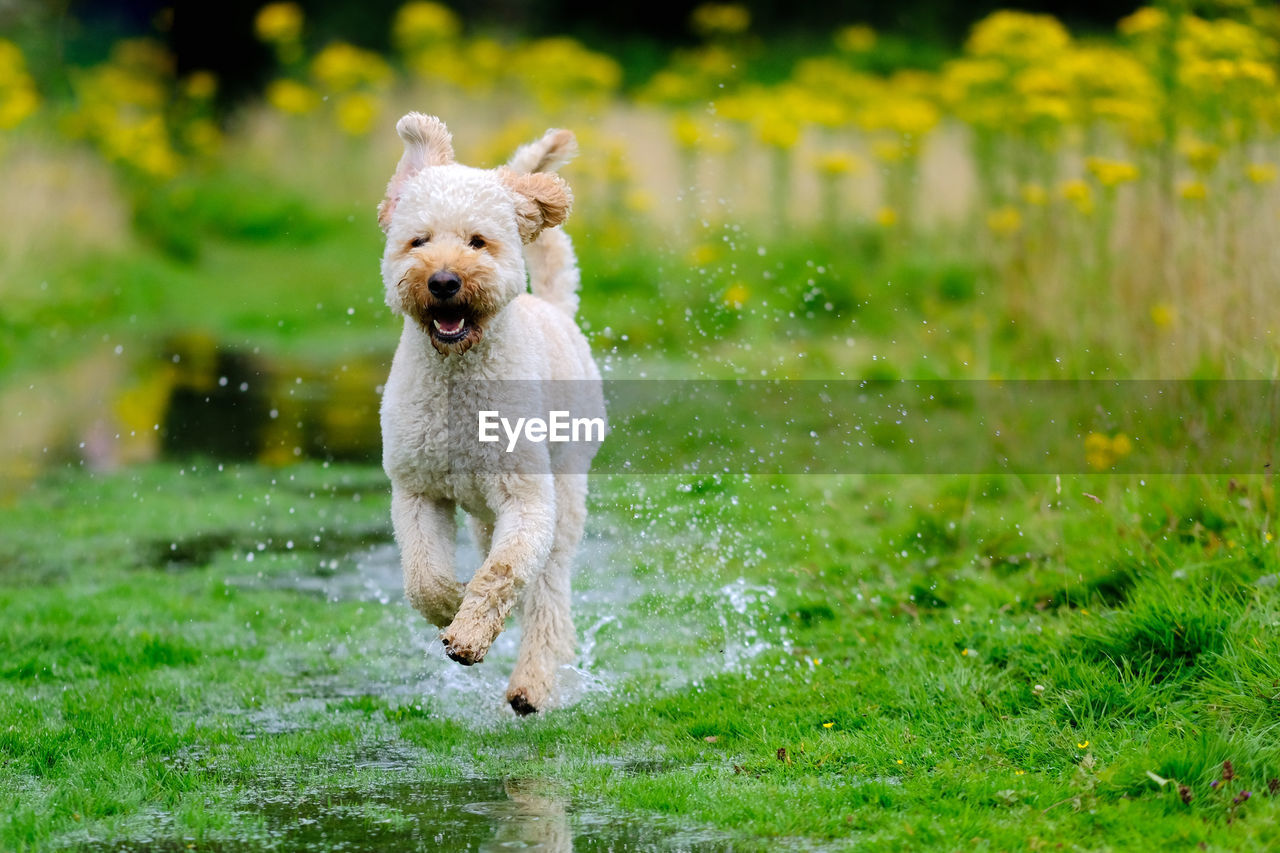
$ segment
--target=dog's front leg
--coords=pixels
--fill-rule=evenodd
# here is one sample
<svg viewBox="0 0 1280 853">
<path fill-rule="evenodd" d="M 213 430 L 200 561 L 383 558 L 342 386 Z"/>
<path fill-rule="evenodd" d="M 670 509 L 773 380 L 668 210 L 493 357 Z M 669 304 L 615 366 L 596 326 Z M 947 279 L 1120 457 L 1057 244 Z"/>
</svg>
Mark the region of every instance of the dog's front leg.
<svg viewBox="0 0 1280 853">
<path fill-rule="evenodd" d="M 556 511 L 552 477 L 548 475 L 509 475 L 495 484 L 497 515 L 491 549 L 485 561 L 467 586 L 461 607 L 442 637 L 448 656 L 459 663 L 470 665 L 482 660 L 493 641 L 502 630 L 520 589 L 544 567 L 552 544 Z"/>
<path fill-rule="evenodd" d="M 435 626 L 444 627 L 454 619 L 463 597 L 464 585 L 457 581 L 454 570 L 456 539 L 456 527 L 454 502 L 432 499 L 393 487 L 392 504 L 392 519 L 396 539 L 401 551 L 405 591 L 409 602 Z"/>
</svg>

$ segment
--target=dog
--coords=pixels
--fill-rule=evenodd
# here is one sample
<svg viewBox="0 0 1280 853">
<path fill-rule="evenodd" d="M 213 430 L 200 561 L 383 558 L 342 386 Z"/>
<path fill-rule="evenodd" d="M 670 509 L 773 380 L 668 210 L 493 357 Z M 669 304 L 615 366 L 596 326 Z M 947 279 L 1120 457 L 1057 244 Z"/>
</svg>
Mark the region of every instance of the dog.
<svg viewBox="0 0 1280 853">
<path fill-rule="evenodd" d="M 488 171 L 455 164 L 451 134 L 438 118 L 410 112 L 396 124 L 405 148 L 377 214 L 386 239 L 381 268 L 388 306 L 405 320 L 381 403 L 384 468 L 392 484 L 392 518 L 408 601 L 439 629 L 448 658 L 468 666 L 481 662 L 520 597 L 523 637 L 505 698 L 521 717 L 549 706 L 559 665 L 573 661 L 576 640 L 570 612 L 570 572 L 586 519 L 587 475 L 594 445 L 524 441 L 511 453 L 506 444 L 477 441 L 476 412 L 574 411 L 604 416 L 599 374 L 586 339 L 574 321 L 580 276 L 571 241 L 560 228 L 572 206 L 571 190 L 554 171 L 577 154 L 574 134 L 555 129 L 517 151 L 506 166 Z M 485 560 L 465 586 L 455 578 L 456 506 L 463 509 Z"/>
</svg>

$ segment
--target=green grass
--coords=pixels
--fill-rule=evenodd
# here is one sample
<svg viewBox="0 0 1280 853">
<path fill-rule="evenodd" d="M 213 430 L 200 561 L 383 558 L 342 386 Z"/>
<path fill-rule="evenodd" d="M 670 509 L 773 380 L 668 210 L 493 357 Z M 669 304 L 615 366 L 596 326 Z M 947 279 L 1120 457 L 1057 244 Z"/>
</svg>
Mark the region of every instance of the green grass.
<svg viewBox="0 0 1280 853">
<path fill-rule="evenodd" d="M 579 561 L 578 633 L 592 645 L 584 698 L 566 708 L 516 722 L 502 705 L 503 655 L 465 672 L 442 659 L 434 632 L 403 603 L 363 594 L 364 555 L 390 541 L 387 481 L 377 468 L 309 462 L 284 468 L 195 460 L 93 473 L 79 465 L 45 471 L 0 509 L 0 850 L 32 850 L 157 839 L 176 848 L 302 844 L 300 817 L 370 850 L 452 844 L 422 830 L 444 820 L 429 792 L 465 805 L 528 783 L 577 815 L 578 848 L 593 849 L 593 825 L 637 823 L 640 850 L 687 829 L 743 850 L 812 843 L 883 849 L 1153 848 L 1267 849 L 1280 815 L 1268 783 L 1280 777 L 1280 586 L 1271 480 L 1155 477 L 596 477 L 590 540 Z M 590 220 L 572 224 L 588 277 L 581 314 L 599 356 L 617 375 L 896 378 L 1116 375 L 1110 344 L 1063 353 L 1046 333 L 1007 322 L 996 281 L 954 234 L 917 235 L 909 252 L 874 230 L 851 226 L 829 236 L 760 242 L 732 229 L 711 229 L 676 243 L 634 244 Z M 366 397 L 397 334 L 377 280 L 378 233 L 368 215 L 298 201 L 277 189 L 252 193 L 237 184 L 177 189 L 138 208 L 140 243 L 96 259 L 69 252 L 9 282 L 0 332 L 0 391 L 33 385 L 120 342 L 139 377 L 160 370 L 172 336 L 259 355 L 287 393 L 349 363 Z M 652 441 L 678 460 L 699 452 L 697 436 L 660 433 Z M 485 844 L 502 824 L 471 811 L 464 838 Z M 52 431 L 50 459 L 77 458 L 73 428 Z M 183 369 L 213 371 L 215 361 L 192 357 Z M 1237 778 L 1212 786 L 1230 760 Z M 741 311 L 724 299 L 741 285 Z"/>
<path fill-rule="evenodd" d="M 273 818 L 261 795 L 284 779 L 310 803 L 364 791 L 344 813 L 384 828 L 409 807 L 377 793 L 438 778 L 540 778 L 578 800 L 720 829 L 734 839 L 804 838 L 895 849 L 1057 847 L 1092 849 L 1206 844 L 1210 849 L 1266 849 L 1280 813 L 1266 786 L 1280 774 L 1277 742 L 1280 594 L 1268 581 L 1280 568 L 1270 532 L 1270 483 L 1203 480 L 799 477 L 711 480 L 598 478 L 592 532 L 615 544 L 605 567 L 585 556 L 578 583 L 600 585 L 592 570 L 639 582 L 641 593 L 610 606 L 617 619 L 599 629 L 593 667 L 613 679 L 611 691 L 524 722 L 497 718 L 501 694 L 475 720 L 441 707 L 428 686 L 448 663 L 423 659 L 410 638 L 432 633 L 402 602 L 330 601 L 277 580 L 353 573 L 347 554 L 387 537 L 387 489 L 378 470 L 310 464 L 281 469 L 159 465 L 108 476 L 73 471 L 42 482 L 0 517 L 0 605 L 7 618 L 0 644 L 0 848 L 24 850 L 113 838 L 261 839 Z M 750 611 L 769 647 L 742 666 L 723 668 L 716 591 L 738 579 L 777 590 Z M 405 753 L 412 759 L 384 769 L 359 769 L 356 759 Z M 1232 760 L 1238 778 L 1214 790 L 1224 760 Z M 1233 808 L 1231 796 L 1247 788 L 1254 797 Z"/>
</svg>

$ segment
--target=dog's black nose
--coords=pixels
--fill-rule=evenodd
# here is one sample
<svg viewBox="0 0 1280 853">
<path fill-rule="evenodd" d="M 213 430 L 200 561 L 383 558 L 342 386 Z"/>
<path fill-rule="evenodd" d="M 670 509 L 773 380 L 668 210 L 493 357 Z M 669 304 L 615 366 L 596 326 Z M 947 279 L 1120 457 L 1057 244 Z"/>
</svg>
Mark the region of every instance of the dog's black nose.
<svg viewBox="0 0 1280 853">
<path fill-rule="evenodd" d="M 432 274 L 428 280 L 428 288 L 431 294 L 437 298 L 443 299 L 453 297 L 461 289 L 461 280 L 457 274 L 447 271 L 441 271 Z"/>
</svg>

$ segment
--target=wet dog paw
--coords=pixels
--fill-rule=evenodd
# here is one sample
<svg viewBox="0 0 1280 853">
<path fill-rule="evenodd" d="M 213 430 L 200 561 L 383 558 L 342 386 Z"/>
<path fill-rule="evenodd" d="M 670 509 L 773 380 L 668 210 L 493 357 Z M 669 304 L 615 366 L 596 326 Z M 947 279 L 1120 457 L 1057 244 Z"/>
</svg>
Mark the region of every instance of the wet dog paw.
<svg viewBox="0 0 1280 853">
<path fill-rule="evenodd" d="M 508 692 L 507 698 L 510 705 L 515 713 L 520 716 L 526 716 L 537 712 L 538 708 L 531 700 L 527 691 L 523 688 L 518 688 Z"/>
</svg>

